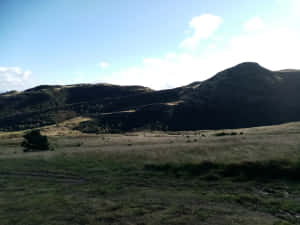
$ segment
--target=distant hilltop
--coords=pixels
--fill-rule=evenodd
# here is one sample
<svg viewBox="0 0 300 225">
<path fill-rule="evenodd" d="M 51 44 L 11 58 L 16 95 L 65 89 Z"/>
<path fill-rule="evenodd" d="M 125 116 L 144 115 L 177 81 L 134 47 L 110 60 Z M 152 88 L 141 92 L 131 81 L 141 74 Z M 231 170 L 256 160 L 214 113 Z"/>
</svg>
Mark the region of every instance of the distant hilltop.
<svg viewBox="0 0 300 225">
<path fill-rule="evenodd" d="M 300 71 L 291 69 L 276 71 L 269 70 L 253 62 L 246 62 L 220 72 L 208 80 L 201 82 L 196 81 L 188 85 L 177 88 L 157 91 L 141 86 L 123 86 L 108 84 L 81 84 L 64 86 L 60 85 L 43 85 L 20 92 L 13 91 L 0 94 L 0 130 L 7 131 L 29 129 L 57 123 L 75 117 L 82 116 L 91 118 L 91 120 L 80 123 L 76 128 L 84 132 L 119 132 L 149 129 L 160 130 L 187 130 L 233 128 L 237 128 L 276 124 L 300 120 L 300 104 L 299 100 L 300 76 Z"/>
</svg>

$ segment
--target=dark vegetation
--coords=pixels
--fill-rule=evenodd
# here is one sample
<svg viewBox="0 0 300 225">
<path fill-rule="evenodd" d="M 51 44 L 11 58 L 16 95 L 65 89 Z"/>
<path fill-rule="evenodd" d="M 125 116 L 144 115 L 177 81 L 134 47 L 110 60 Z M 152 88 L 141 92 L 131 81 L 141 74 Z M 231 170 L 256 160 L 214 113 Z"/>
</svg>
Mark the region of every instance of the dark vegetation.
<svg viewBox="0 0 300 225">
<path fill-rule="evenodd" d="M 24 140 L 21 144 L 23 148 L 24 146 L 24 152 L 37 151 L 46 151 L 50 149 L 50 148 L 47 136 L 41 135 L 40 130 L 34 130 L 29 132 L 24 135 Z"/>
<path fill-rule="evenodd" d="M 247 180 L 267 180 L 274 179 L 287 180 L 298 181 L 300 178 L 300 161 L 295 162 L 291 162 L 286 160 L 273 160 L 269 161 L 245 162 L 228 164 L 224 163 L 216 163 L 208 161 L 197 164 L 169 164 L 171 163 L 163 164 L 148 164 L 143 167 L 147 170 L 161 172 L 178 176 L 206 176 L 209 178 L 213 178 L 217 179 L 223 177 L 233 177 L 242 179 Z"/>
<path fill-rule="evenodd" d="M 230 136 L 238 135 L 242 135 L 245 133 L 241 132 L 240 133 L 234 132 L 218 132 L 220 133 L 216 133 L 215 136 L 225 136 L 232 135 Z"/>
<path fill-rule="evenodd" d="M 8 92 L 0 95 L 0 129 L 4 131 L 19 130 L 38 127 L 63 121 L 78 116 L 86 116 L 94 119 L 76 127 L 85 132 L 119 132 L 137 130 L 188 130 L 236 128 L 269 125 L 300 120 L 300 105 L 298 101 L 300 81 L 300 72 L 295 70 L 281 71 L 270 71 L 255 63 L 244 63 L 219 73 L 210 79 L 202 82 L 195 82 L 189 85 L 169 90 L 156 91 L 140 86 L 122 86 L 102 84 L 92 85 L 57 86 L 39 86 L 20 93 L 14 92 Z"/>
</svg>

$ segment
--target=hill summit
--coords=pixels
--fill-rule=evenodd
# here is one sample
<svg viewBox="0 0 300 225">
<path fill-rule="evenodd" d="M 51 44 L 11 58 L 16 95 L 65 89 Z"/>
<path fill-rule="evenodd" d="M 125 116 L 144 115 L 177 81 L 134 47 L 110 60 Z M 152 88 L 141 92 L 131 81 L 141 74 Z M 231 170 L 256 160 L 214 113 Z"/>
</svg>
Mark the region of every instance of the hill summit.
<svg viewBox="0 0 300 225">
<path fill-rule="evenodd" d="M 148 129 L 171 130 L 186 130 L 232 128 L 236 128 L 276 124 L 300 120 L 300 105 L 299 101 L 300 71 L 291 69 L 278 71 L 271 71 L 253 62 L 246 62 L 220 72 L 208 80 L 200 82 L 196 81 L 189 85 L 167 90 L 155 91 L 149 88 L 140 86 L 122 86 L 106 84 L 84 84 L 61 86 L 52 86 L 44 85 L 29 89 L 23 92 L 8 92 L 0 95 L 0 127 L 1 131 L 28 129 L 56 123 L 78 116 L 89 117 L 93 119 L 82 123 L 76 128 L 86 132 L 115 132 Z"/>
</svg>

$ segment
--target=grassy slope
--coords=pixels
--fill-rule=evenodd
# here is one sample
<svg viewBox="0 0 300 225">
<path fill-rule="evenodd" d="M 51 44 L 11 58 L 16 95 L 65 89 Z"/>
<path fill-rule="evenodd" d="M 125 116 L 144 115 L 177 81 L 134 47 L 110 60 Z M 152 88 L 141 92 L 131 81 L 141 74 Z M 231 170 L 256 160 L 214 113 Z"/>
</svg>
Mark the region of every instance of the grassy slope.
<svg viewBox="0 0 300 225">
<path fill-rule="evenodd" d="M 264 167 L 270 176 L 247 176 L 250 174 L 234 174 L 223 176 L 222 171 L 238 163 L 243 169 L 246 162 L 262 163 L 272 160 L 285 160 L 287 164 L 277 163 L 278 168 L 283 169 L 292 167 L 298 169 L 300 122 L 276 126 L 234 130 L 238 135 L 215 136 L 219 131 L 133 133 L 109 135 L 82 135 L 76 132 L 69 136 L 58 130 L 66 128 L 58 126 L 56 132 L 48 128 L 43 131 L 51 134 L 50 140 L 57 150 L 50 152 L 24 154 L 19 146 L 21 133 L 5 134 L 0 135 L 0 225 L 7 225 L 59 224 L 63 225 L 104 224 L 250 224 L 299 224 L 300 206 L 299 200 L 300 184 L 297 179 L 289 176 L 273 179 L 271 175 L 273 171 L 280 172 L 290 170 L 278 170 L 274 167 Z M 215 167 L 208 170 L 199 169 L 204 161 L 212 162 Z"/>
<path fill-rule="evenodd" d="M 189 85 L 172 89 L 156 91 L 140 86 L 121 86 L 105 84 L 87 85 L 89 84 L 61 86 L 40 86 L 21 92 L 11 92 L 0 95 L 0 131 L 14 131 L 35 128 L 58 123 L 78 116 L 89 117 L 94 119 L 80 124 L 77 129 L 89 133 L 110 133 L 150 129 L 155 130 L 191 130 L 252 127 L 256 126 L 280 124 L 285 122 L 300 121 L 300 106 L 298 101 L 299 97 L 300 73 L 292 70 L 282 71 L 270 71 L 255 63 L 242 63 L 219 73 L 204 82 L 195 82 Z"/>
</svg>

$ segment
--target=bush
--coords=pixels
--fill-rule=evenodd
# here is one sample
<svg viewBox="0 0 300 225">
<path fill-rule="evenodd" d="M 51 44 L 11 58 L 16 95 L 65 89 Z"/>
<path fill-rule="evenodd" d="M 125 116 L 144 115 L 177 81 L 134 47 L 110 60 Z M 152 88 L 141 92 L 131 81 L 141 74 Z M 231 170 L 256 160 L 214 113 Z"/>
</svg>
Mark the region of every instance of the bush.
<svg viewBox="0 0 300 225">
<path fill-rule="evenodd" d="M 40 134 L 40 130 L 34 130 L 27 133 L 23 136 L 24 140 L 21 145 L 24 147 L 24 152 L 35 151 L 45 151 L 50 150 L 49 144 L 47 136 L 44 136 Z"/>
<path fill-rule="evenodd" d="M 229 135 L 233 136 L 239 134 L 235 132 L 228 133 L 222 132 L 219 133 L 216 133 L 215 136 L 225 136 Z M 242 134 L 241 133 L 241 135 L 242 135 Z"/>
</svg>

